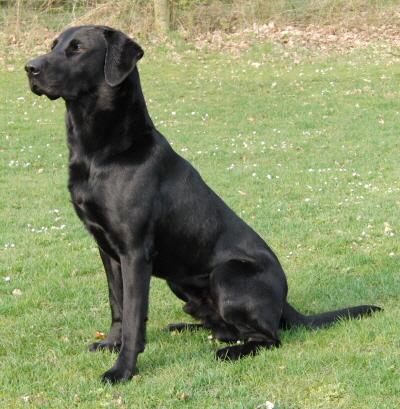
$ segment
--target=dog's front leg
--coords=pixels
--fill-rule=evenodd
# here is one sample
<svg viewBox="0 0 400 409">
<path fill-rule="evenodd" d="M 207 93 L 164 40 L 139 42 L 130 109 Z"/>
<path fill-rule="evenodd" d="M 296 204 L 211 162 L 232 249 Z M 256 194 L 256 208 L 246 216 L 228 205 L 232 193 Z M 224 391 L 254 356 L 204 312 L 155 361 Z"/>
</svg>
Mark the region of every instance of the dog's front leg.
<svg viewBox="0 0 400 409">
<path fill-rule="evenodd" d="M 122 346 L 115 364 L 107 371 L 102 375 L 102 381 L 114 383 L 125 380 L 131 379 L 134 373 L 138 354 L 144 351 L 145 345 L 145 340 L 146 324 L 148 309 L 149 287 L 152 270 L 152 264 L 145 255 L 145 251 L 139 250 L 133 254 L 121 257 L 121 266 L 123 286 L 123 306 L 122 329 Z"/>
<path fill-rule="evenodd" d="M 100 248 L 99 248 L 102 261 L 106 272 L 109 290 L 109 299 L 111 310 L 112 321 L 110 329 L 107 336 L 104 340 L 90 344 L 88 347 L 88 351 L 94 351 L 100 349 L 107 349 L 111 351 L 119 351 L 121 346 L 122 311 L 123 305 L 123 287 L 121 269 L 120 263 L 113 259 Z"/>
</svg>

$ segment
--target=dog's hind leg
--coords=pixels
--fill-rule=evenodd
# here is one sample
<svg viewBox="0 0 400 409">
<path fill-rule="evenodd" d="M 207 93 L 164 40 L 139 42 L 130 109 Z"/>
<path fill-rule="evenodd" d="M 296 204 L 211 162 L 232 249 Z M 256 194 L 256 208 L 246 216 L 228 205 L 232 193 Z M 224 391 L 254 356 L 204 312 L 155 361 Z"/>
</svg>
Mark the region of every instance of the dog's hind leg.
<svg viewBox="0 0 400 409">
<path fill-rule="evenodd" d="M 171 281 L 167 281 L 167 283 L 174 294 L 180 299 L 187 303 L 189 300 L 189 298 L 193 296 L 192 292 L 196 292 L 196 289 L 189 289 L 184 286 L 178 284 Z M 175 332 L 173 331 L 182 332 L 188 330 L 195 330 L 200 328 L 204 328 L 204 324 L 182 323 L 172 323 L 163 328 L 164 332 L 165 331 Z"/>
<path fill-rule="evenodd" d="M 189 314 L 196 320 L 201 322 L 201 324 L 175 323 L 170 324 L 163 329 L 167 331 L 176 331 L 181 332 L 185 330 L 195 330 L 200 328 L 204 328 L 211 331 L 213 338 L 226 342 L 234 342 L 239 339 L 238 332 L 233 326 L 229 326 L 221 317 L 215 307 L 210 292 L 210 283 L 208 279 L 199 286 L 188 286 L 169 281 L 168 284 L 175 295 L 186 303 L 183 308 L 185 313 Z"/>
<path fill-rule="evenodd" d="M 111 310 L 112 320 L 110 329 L 107 336 L 104 340 L 90 344 L 87 349 L 90 351 L 94 351 L 98 349 L 107 349 L 111 351 L 119 351 L 122 343 L 121 339 L 122 317 L 123 286 L 121 272 L 121 267 L 119 263 L 113 259 L 100 249 L 100 255 L 106 272 L 109 290 L 109 299 Z"/>
<path fill-rule="evenodd" d="M 181 323 L 174 323 L 172 324 L 168 324 L 165 328 L 164 326 L 163 330 L 172 332 L 176 331 L 178 332 L 182 332 L 187 330 L 191 331 L 192 330 L 196 330 L 200 328 L 204 328 L 204 324 Z"/>
<path fill-rule="evenodd" d="M 278 347 L 281 343 L 277 333 L 287 290 L 286 282 L 283 272 L 278 264 L 273 261 L 266 266 L 261 267 L 250 261 L 231 260 L 216 267 L 211 276 L 211 292 L 215 307 L 227 325 L 234 326 L 238 331 L 240 339 L 248 341 L 243 344 L 230 346 L 216 351 L 216 358 L 233 360 L 244 356 L 256 354 L 260 348 Z"/>
</svg>

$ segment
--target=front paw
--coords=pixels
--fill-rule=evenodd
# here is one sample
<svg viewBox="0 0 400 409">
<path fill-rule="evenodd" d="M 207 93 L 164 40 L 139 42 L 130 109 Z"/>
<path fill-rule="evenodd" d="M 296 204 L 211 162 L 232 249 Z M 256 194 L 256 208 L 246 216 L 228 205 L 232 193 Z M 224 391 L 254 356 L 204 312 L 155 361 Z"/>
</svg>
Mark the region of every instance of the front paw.
<svg viewBox="0 0 400 409">
<path fill-rule="evenodd" d="M 132 379 L 134 373 L 125 368 L 120 368 L 116 366 L 113 366 L 101 376 L 101 381 L 105 384 L 109 383 L 114 384 Z"/>
<path fill-rule="evenodd" d="M 107 341 L 107 339 L 101 341 L 90 344 L 87 348 L 87 350 L 93 352 L 97 350 L 108 350 L 111 352 L 119 352 L 121 348 L 121 343 L 116 341 L 112 342 L 113 341 Z"/>
</svg>

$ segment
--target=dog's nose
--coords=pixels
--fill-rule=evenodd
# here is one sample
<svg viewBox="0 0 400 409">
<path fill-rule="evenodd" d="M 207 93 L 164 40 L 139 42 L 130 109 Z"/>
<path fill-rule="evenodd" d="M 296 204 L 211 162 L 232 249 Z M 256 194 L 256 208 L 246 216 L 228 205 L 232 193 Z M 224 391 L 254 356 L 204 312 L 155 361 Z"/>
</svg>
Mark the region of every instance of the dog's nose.
<svg viewBox="0 0 400 409">
<path fill-rule="evenodd" d="M 41 60 L 35 59 L 37 60 L 32 60 L 28 62 L 25 66 L 25 71 L 26 71 L 28 76 L 31 77 L 39 75 L 42 70 L 43 66 Z"/>
</svg>

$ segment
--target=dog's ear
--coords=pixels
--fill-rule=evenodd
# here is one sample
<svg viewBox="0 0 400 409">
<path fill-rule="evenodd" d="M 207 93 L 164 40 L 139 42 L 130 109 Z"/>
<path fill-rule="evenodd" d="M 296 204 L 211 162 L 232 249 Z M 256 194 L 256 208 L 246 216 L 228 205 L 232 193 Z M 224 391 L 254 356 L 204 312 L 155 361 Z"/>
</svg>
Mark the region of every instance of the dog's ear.
<svg viewBox="0 0 400 409">
<path fill-rule="evenodd" d="M 107 43 L 107 49 L 104 69 L 106 82 L 111 86 L 115 86 L 121 83 L 133 70 L 137 62 L 142 57 L 144 53 L 141 47 L 127 36 L 119 31 L 111 29 L 106 29 L 104 32 Z"/>
</svg>

